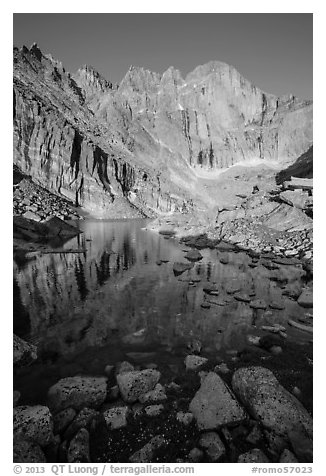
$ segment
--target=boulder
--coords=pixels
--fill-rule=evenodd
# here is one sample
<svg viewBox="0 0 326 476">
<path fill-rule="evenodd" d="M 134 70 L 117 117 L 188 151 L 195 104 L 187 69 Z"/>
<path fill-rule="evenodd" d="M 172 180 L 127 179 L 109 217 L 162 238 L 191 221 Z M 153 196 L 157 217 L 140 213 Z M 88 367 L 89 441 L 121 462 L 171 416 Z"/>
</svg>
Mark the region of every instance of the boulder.
<svg viewBox="0 0 326 476">
<path fill-rule="evenodd" d="M 207 432 L 202 435 L 199 441 L 200 446 L 205 449 L 207 455 L 212 462 L 216 462 L 224 456 L 226 451 L 225 447 L 218 434 L 214 432 Z"/>
<path fill-rule="evenodd" d="M 178 422 L 182 423 L 183 425 L 187 426 L 193 421 L 194 417 L 194 416 L 192 413 L 188 412 L 186 413 L 181 411 L 176 414 L 176 418 Z"/>
<path fill-rule="evenodd" d="M 281 455 L 279 462 L 280 463 L 298 463 L 299 461 L 291 451 L 285 448 Z"/>
<path fill-rule="evenodd" d="M 135 370 L 133 365 L 130 363 L 126 361 L 122 361 L 124 362 L 119 362 L 116 366 L 115 373 L 116 375 L 130 372 Z"/>
<path fill-rule="evenodd" d="M 164 409 L 164 407 L 162 404 L 158 404 L 156 405 L 150 405 L 145 407 L 144 410 L 145 414 L 149 417 L 155 417 L 161 414 Z"/>
<path fill-rule="evenodd" d="M 48 407 L 39 405 L 34 406 L 18 406 L 14 408 L 13 415 L 13 425 L 14 437 L 21 437 L 32 440 L 42 446 L 47 446 L 53 438 L 53 423 L 52 416 Z"/>
<path fill-rule="evenodd" d="M 202 259 L 203 259 L 203 257 L 201 253 L 197 250 L 191 250 L 185 254 L 185 258 L 189 260 L 190 261 L 198 261 Z"/>
<path fill-rule="evenodd" d="M 38 222 L 42 220 L 41 216 L 39 214 L 32 212 L 34 211 L 27 210 L 23 215 L 24 218 L 33 220 Z"/>
<path fill-rule="evenodd" d="M 307 289 L 302 292 L 297 301 L 297 302 L 300 306 L 305 308 L 309 308 L 313 307 L 313 294 L 312 290 Z"/>
<path fill-rule="evenodd" d="M 76 412 L 73 408 L 67 408 L 56 414 L 53 418 L 54 430 L 54 434 L 58 434 L 63 432 L 74 419 L 75 418 L 77 413 Z"/>
<path fill-rule="evenodd" d="M 188 460 L 191 462 L 196 463 L 200 462 L 203 459 L 204 455 L 203 451 L 198 448 L 194 448 L 189 452 L 188 456 Z"/>
<path fill-rule="evenodd" d="M 67 457 L 68 463 L 90 463 L 89 444 L 89 433 L 85 428 L 81 428 L 75 436 L 71 441 L 68 450 Z"/>
<path fill-rule="evenodd" d="M 276 300 L 272 301 L 269 305 L 270 308 L 272 309 L 279 310 L 283 310 L 285 308 L 285 304 L 284 304 L 283 300 L 275 301 Z"/>
<path fill-rule="evenodd" d="M 265 428 L 274 432 L 281 437 L 287 439 L 289 432 L 297 429 L 298 427 L 303 426 L 310 437 L 312 434 L 312 418 L 300 402 L 280 384 L 274 375 L 269 369 L 261 367 L 248 367 L 238 369 L 234 374 L 232 380 L 232 387 L 235 393 L 243 404 L 247 407 L 251 415 L 262 424 Z"/>
<path fill-rule="evenodd" d="M 168 442 L 162 436 L 158 435 L 152 438 L 147 444 L 138 451 L 133 454 L 129 459 L 130 462 L 135 463 L 149 463 L 153 461 L 156 451 L 161 448 L 165 446 Z"/>
<path fill-rule="evenodd" d="M 283 342 L 281 338 L 277 335 L 273 334 L 268 334 L 261 337 L 260 338 L 259 343 L 260 347 L 265 349 L 266 350 L 270 350 L 273 346 L 277 346 L 281 347 L 282 342 Z"/>
<path fill-rule="evenodd" d="M 253 445 L 255 445 L 263 439 L 263 435 L 258 425 L 255 425 L 247 436 L 246 439 L 246 441 Z"/>
<path fill-rule="evenodd" d="M 159 380 L 161 376 L 160 372 L 154 369 L 146 369 L 141 371 L 132 371 L 117 375 L 117 382 L 121 394 L 123 399 L 127 402 L 132 403 L 138 400 L 140 396 L 154 389 Z"/>
<path fill-rule="evenodd" d="M 14 438 L 13 447 L 13 463 L 46 463 L 46 459 L 44 454 L 40 446 L 36 443 L 30 440 L 27 440 L 20 437 Z"/>
<path fill-rule="evenodd" d="M 127 417 L 130 411 L 129 407 L 125 406 L 126 407 L 117 407 L 111 408 L 103 413 L 104 418 L 108 427 L 111 429 L 117 429 L 122 428 L 127 426 Z"/>
<path fill-rule="evenodd" d="M 19 367 L 31 364 L 35 360 L 37 359 L 37 350 L 36 346 L 28 343 L 16 335 L 14 333 L 13 340 L 13 365 Z"/>
<path fill-rule="evenodd" d="M 248 294 L 242 293 L 236 293 L 234 296 L 234 297 L 237 301 L 246 302 L 250 302 L 251 300 L 250 296 Z"/>
<path fill-rule="evenodd" d="M 208 361 L 208 359 L 206 358 L 195 355 L 189 355 L 185 358 L 185 362 L 186 370 L 197 370 L 203 367 Z"/>
<path fill-rule="evenodd" d="M 264 300 L 260 299 L 255 299 L 257 300 L 252 300 L 250 303 L 250 307 L 254 309 L 261 309 L 265 310 L 267 307 L 267 305 Z"/>
<path fill-rule="evenodd" d="M 75 434 L 82 428 L 90 429 L 91 421 L 99 415 L 99 411 L 85 407 L 78 414 L 67 428 L 63 435 L 63 439 L 70 441 Z"/>
<path fill-rule="evenodd" d="M 49 407 L 54 414 L 66 408 L 70 407 L 79 410 L 85 407 L 97 408 L 105 401 L 107 393 L 107 379 L 104 377 L 92 377 L 77 376 L 73 377 L 68 377 L 60 380 L 49 389 L 47 398 Z"/>
<path fill-rule="evenodd" d="M 188 270 L 192 269 L 194 265 L 193 263 L 187 263 L 179 262 L 175 262 L 173 265 L 173 271 L 176 276 L 177 276 L 183 273 Z"/>
<path fill-rule="evenodd" d="M 213 295 L 217 296 L 219 294 L 219 290 L 216 284 L 209 283 L 205 283 L 203 287 L 203 292 L 210 295 Z"/>
<path fill-rule="evenodd" d="M 225 374 L 229 373 L 231 371 L 225 362 L 220 363 L 222 364 L 217 364 L 214 368 L 214 372 L 218 374 L 220 373 Z"/>
<path fill-rule="evenodd" d="M 159 383 L 158 383 L 153 390 L 150 391 L 144 394 L 139 397 L 139 402 L 144 404 L 147 403 L 158 402 L 165 401 L 167 398 L 164 387 Z"/>
<path fill-rule="evenodd" d="M 194 415 L 198 426 L 201 430 L 211 430 L 216 429 L 224 425 L 239 423 L 246 419 L 247 415 L 245 411 L 238 402 L 228 387 L 221 378 L 215 372 L 209 372 L 207 376 L 203 381 L 199 390 L 198 390 L 190 404 L 189 409 Z"/>
<path fill-rule="evenodd" d="M 240 455 L 237 462 L 240 463 L 269 463 L 270 461 L 267 457 L 260 449 L 255 448 L 245 453 Z"/>
</svg>

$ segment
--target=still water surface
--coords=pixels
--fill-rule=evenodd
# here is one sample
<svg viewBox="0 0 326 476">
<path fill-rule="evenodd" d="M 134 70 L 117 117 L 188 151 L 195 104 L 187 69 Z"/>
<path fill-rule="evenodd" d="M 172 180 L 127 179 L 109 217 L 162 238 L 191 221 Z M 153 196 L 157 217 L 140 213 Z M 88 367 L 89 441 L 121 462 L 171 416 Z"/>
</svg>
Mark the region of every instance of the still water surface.
<svg viewBox="0 0 326 476">
<path fill-rule="evenodd" d="M 182 368 L 188 342 L 198 338 L 203 346 L 203 354 L 229 354 L 246 346 L 246 334 L 255 332 L 259 325 L 278 322 L 284 323 L 288 316 L 297 316 L 304 312 L 296 302 L 285 298 L 285 311 L 253 311 L 247 303 L 239 302 L 232 298 L 227 306 L 212 305 L 210 309 L 203 309 L 201 305 L 204 299 L 203 286 L 208 283 L 217 283 L 221 296 L 226 296 L 226 287 L 233 283 L 240 283 L 242 292 L 255 292 L 256 296 L 270 302 L 280 298 L 282 291 L 279 284 L 269 278 L 273 272 L 260 265 L 254 268 L 248 266 L 252 259 L 245 253 L 226 252 L 229 264 L 222 264 L 218 258 L 221 254 L 215 250 L 200 250 L 204 258 L 180 276 L 175 276 L 172 268 L 175 261 L 186 261 L 184 257 L 186 247 L 174 239 L 167 239 L 156 233 L 144 230 L 147 220 L 109 221 L 84 220 L 77 223 L 84 233 L 64 244 L 64 248 L 84 248 L 86 253 L 56 254 L 43 254 L 14 271 L 14 333 L 38 345 L 39 360 L 30 367 L 19 371 L 15 378 L 15 387 L 22 392 L 22 403 L 35 403 L 43 400 L 48 387 L 60 378 L 80 372 L 102 374 L 105 366 L 123 359 L 140 363 L 160 362 L 176 372 Z M 300 269 L 288 266 L 281 271 L 293 281 L 301 279 Z M 293 330 L 295 339 L 305 339 L 303 335 Z M 157 260 L 167 261 L 158 266 Z M 130 354 L 132 352 L 141 352 L 146 354 Z"/>
</svg>

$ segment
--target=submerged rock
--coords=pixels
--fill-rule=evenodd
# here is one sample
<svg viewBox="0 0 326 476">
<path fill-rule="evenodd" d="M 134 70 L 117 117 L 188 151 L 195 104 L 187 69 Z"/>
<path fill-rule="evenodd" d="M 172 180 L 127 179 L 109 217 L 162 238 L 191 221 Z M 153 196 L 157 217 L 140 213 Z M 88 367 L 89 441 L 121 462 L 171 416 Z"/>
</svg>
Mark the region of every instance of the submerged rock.
<svg viewBox="0 0 326 476">
<path fill-rule="evenodd" d="M 261 367 L 239 368 L 234 374 L 232 380 L 232 387 L 235 393 L 243 404 L 247 407 L 249 412 L 255 419 L 259 420 L 266 429 L 273 431 L 278 435 L 286 439 L 288 438 L 288 433 L 295 430 L 302 425 L 306 430 L 308 435 L 312 437 L 312 418 L 300 402 L 281 385 L 273 374 L 269 369 Z"/>
<path fill-rule="evenodd" d="M 60 380 L 48 390 L 48 405 L 52 412 L 55 413 L 69 407 L 79 410 L 85 407 L 97 408 L 99 406 L 105 401 L 107 393 L 107 379 L 104 377 L 90 377 L 77 376 L 73 377 L 68 377 Z"/>
<path fill-rule="evenodd" d="M 238 402 L 231 391 L 221 378 L 215 372 L 209 372 L 207 376 L 203 381 L 200 388 L 195 395 L 189 406 L 189 410 L 193 413 L 198 425 L 201 430 L 210 430 L 216 429 L 224 425 L 239 423 L 246 419 L 247 415 L 245 411 Z"/>
<path fill-rule="evenodd" d="M 175 262 L 173 265 L 173 271 L 176 276 L 181 274 L 188 270 L 192 269 L 194 265 L 193 263 L 189 263 Z"/>
<path fill-rule="evenodd" d="M 190 261 L 198 261 L 202 259 L 203 259 L 203 257 L 201 253 L 197 250 L 191 250 L 185 254 L 185 258 L 189 260 Z"/>
<path fill-rule="evenodd" d="M 265 310 L 267 307 L 267 305 L 264 300 L 260 299 L 257 299 L 250 302 L 250 307 L 252 307 L 254 309 L 260 309 Z"/>
<path fill-rule="evenodd" d="M 145 369 L 147 370 L 129 372 L 117 375 L 117 382 L 119 389 L 124 401 L 132 403 L 137 401 L 140 396 L 154 389 L 159 380 L 161 376 L 160 372 L 154 369 Z"/>
<path fill-rule="evenodd" d="M 34 406 L 19 406 L 14 408 L 13 417 L 13 423 L 14 437 L 22 437 L 26 439 L 30 439 L 42 446 L 46 446 L 53 438 L 53 422 L 51 414 L 48 407 L 39 405 Z"/>
<path fill-rule="evenodd" d="M 297 302 L 301 307 L 308 308 L 313 307 L 313 293 L 311 290 L 305 289 L 299 297 L 297 301 Z"/>
</svg>

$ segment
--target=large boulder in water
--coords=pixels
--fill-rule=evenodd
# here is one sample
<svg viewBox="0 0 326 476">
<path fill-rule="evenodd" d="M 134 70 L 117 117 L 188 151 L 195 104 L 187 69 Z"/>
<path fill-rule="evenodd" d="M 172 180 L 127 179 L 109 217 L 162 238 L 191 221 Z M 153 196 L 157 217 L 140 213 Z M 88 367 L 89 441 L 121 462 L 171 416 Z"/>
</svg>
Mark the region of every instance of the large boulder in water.
<svg viewBox="0 0 326 476">
<path fill-rule="evenodd" d="M 238 402 L 231 391 L 221 378 L 215 372 L 209 372 L 202 382 L 200 389 L 198 390 L 190 404 L 189 409 L 194 415 L 198 426 L 201 430 L 211 430 L 216 429 L 224 425 L 236 424 L 241 422 L 247 418 L 247 414 Z"/>
<path fill-rule="evenodd" d="M 105 401 L 107 393 L 107 379 L 104 377 L 96 377 L 76 376 L 62 379 L 50 388 L 48 392 L 48 405 L 52 412 L 56 413 L 66 408 L 70 407 L 76 410 L 80 410 L 85 407 L 96 408 L 102 404 Z"/>
<path fill-rule="evenodd" d="M 51 414 L 48 407 L 39 405 L 34 406 L 18 406 L 14 408 L 13 417 L 13 423 L 14 437 L 19 438 L 30 439 L 41 446 L 45 446 L 49 444 L 53 438 L 53 422 Z"/>
<path fill-rule="evenodd" d="M 160 372 L 156 370 L 152 369 L 145 369 L 147 370 L 129 372 L 117 375 L 117 381 L 121 395 L 125 401 L 130 403 L 134 402 L 138 400 L 140 396 L 154 389 L 159 380 L 161 376 Z"/>
<path fill-rule="evenodd" d="M 259 420 L 266 429 L 272 431 L 284 439 L 288 439 L 289 433 L 303 427 L 310 438 L 312 435 L 313 426 L 311 416 L 299 401 L 280 384 L 274 375 L 269 369 L 261 367 L 249 367 L 238 369 L 234 374 L 232 380 L 232 388 L 239 399 L 244 405 L 255 419 Z"/>
</svg>

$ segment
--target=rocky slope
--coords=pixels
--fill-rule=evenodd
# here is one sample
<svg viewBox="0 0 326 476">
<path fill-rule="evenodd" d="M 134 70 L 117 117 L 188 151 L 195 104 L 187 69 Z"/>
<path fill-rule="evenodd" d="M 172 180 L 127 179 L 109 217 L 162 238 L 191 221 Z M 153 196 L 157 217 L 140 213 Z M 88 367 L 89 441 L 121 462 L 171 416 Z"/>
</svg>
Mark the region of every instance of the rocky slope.
<svg viewBox="0 0 326 476">
<path fill-rule="evenodd" d="M 171 67 L 162 76 L 140 68 L 131 67 L 119 85 L 114 86 L 91 67 L 85 66 L 73 76 L 65 71 L 61 63 L 46 55 L 35 44 L 30 48 L 14 49 L 14 163 L 44 187 L 73 201 L 94 215 L 101 217 L 132 217 L 144 214 L 148 216 L 177 211 L 192 211 L 194 203 L 197 209 L 207 210 L 218 205 L 218 190 L 213 185 L 218 170 L 242 161 L 257 159 L 287 164 L 293 162 L 312 145 L 312 103 L 289 96 L 279 98 L 261 91 L 244 78 L 232 67 L 220 62 L 212 62 L 198 67 L 183 79 L 179 71 Z M 211 186 L 208 192 L 207 183 Z"/>
</svg>

